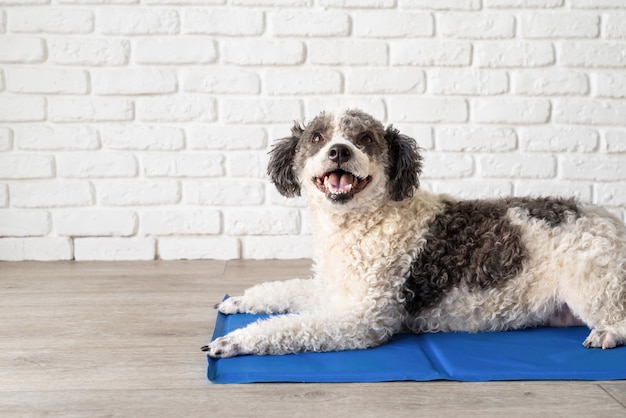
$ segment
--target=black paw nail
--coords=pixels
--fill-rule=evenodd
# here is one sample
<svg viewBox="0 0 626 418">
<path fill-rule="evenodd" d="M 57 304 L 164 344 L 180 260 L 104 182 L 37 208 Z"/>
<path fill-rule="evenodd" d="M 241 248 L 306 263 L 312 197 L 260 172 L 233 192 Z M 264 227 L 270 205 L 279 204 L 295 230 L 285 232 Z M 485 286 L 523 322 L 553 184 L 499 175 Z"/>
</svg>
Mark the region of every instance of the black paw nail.
<svg viewBox="0 0 626 418">
<path fill-rule="evenodd" d="M 204 352 L 209 351 L 209 347 L 208 345 L 206 346 L 201 347 L 201 350 Z"/>
</svg>

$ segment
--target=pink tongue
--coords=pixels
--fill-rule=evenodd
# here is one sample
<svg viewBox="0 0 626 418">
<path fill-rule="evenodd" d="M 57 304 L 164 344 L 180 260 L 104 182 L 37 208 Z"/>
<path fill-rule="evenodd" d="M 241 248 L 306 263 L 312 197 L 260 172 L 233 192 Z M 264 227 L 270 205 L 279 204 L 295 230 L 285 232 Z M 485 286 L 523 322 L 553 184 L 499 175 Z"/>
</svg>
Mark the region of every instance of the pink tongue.
<svg viewBox="0 0 626 418">
<path fill-rule="evenodd" d="M 329 177 L 329 183 L 330 189 L 334 191 L 348 191 L 349 186 L 353 184 L 354 178 L 351 174 L 347 173 L 340 174 L 338 173 L 332 173 Z"/>
</svg>

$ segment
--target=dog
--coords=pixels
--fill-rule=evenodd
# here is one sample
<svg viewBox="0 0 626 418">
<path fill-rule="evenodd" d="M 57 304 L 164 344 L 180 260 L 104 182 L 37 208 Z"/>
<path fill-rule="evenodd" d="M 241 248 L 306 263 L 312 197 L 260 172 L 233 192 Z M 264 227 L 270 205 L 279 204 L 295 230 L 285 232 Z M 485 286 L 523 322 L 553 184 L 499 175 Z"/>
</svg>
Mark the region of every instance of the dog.
<svg viewBox="0 0 626 418">
<path fill-rule="evenodd" d="M 358 109 L 336 113 L 323 112 L 305 126 L 296 122 L 289 137 L 277 140 L 270 151 L 268 175 L 281 194 L 287 197 L 305 196 L 310 211 L 315 248 L 313 278 L 261 283 L 215 306 L 222 314 L 251 313 L 280 314 L 217 338 L 202 349 L 215 359 L 250 354 L 261 355 L 365 349 L 383 344 L 397 333 L 502 331 L 544 326 L 588 326 L 592 331 L 583 343 L 584 347 L 609 349 L 626 343 L 626 225 L 606 210 L 561 197 L 520 198 L 514 197 L 485 200 L 462 200 L 421 190 L 419 184 L 423 158 L 415 140 Z"/>
</svg>

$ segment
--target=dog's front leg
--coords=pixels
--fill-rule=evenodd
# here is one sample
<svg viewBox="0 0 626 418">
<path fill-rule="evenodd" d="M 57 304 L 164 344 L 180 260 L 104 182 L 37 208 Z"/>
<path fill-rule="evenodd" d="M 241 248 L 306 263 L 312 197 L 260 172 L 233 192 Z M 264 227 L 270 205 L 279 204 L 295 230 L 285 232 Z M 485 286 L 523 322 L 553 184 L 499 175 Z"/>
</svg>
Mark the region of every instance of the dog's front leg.
<svg viewBox="0 0 626 418">
<path fill-rule="evenodd" d="M 380 327 L 380 322 L 364 320 L 363 318 L 342 318 L 331 315 L 303 314 L 305 315 L 283 315 L 256 322 L 216 339 L 202 349 L 212 357 L 223 358 L 249 354 L 263 355 L 272 354 L 284 354 L 307 351 L 312 352 L 321 352 L 360 349 L 377 346 L 386 341 L 397 329 Z"/>
<path fill-rule="evenodd" d="M 256 314 L 265 313 L 271 314 L 278 313 L 294 313 L 302 311 L 306 306 L 315 306 L 315 299 L 319 294 L 317 288 L 319 282 L 315 279 L 293 279 L 289 280 L 262 283 L 246 290 L 243 296 L 237 296 L 228 298 L 215 306 L 223 314 L 250 313 Z"/>
</svg>

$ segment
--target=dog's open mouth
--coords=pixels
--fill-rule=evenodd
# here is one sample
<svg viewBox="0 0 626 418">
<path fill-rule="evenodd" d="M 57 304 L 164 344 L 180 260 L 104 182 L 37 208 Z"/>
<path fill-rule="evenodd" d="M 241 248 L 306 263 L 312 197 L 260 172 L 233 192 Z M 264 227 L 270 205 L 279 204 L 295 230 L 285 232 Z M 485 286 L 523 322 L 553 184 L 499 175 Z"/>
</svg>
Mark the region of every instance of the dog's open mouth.
<svg viewBox="0 0 626 418">
<path fill-rule="evenodd" d="M 371 181 L 371 176 L 367 176 L 366 178 L 360 178 L 349 172 L 340 169 L 326 173 L 322 176 L 313 179 L 318 189 L 324 193 L 328 198 L 334 201 L 344 202 L 350 199 L 356 194 L 363 190 Z"/>
</svg>

